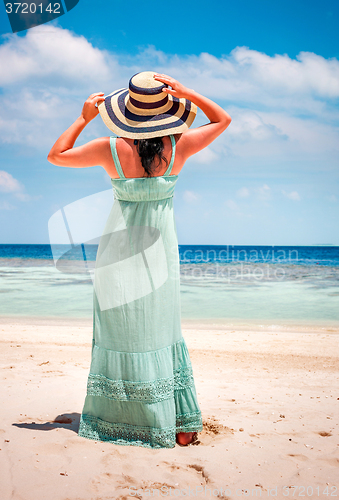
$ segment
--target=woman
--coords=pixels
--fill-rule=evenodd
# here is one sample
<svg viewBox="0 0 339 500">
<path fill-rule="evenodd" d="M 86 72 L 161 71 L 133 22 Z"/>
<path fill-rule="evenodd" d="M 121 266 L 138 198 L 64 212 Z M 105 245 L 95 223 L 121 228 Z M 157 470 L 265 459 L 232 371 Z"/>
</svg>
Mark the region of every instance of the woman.
<svg viewBox="0 0 339 500">
<path fill-rule="evenodd" d="M 92 94 L 85 103 L 80 117 L 64 132 L 51 149 L 47 159 L 55 165 L 76 168 L 101 165 L 111 178 L 114 195 L 114 203 L 99 244 L 95 268 L 93 303 L 93 334 L 91 367 L 88 377 L 86 397 L 80 421 L 78 434 L 82 437 L 125 445 L 134 445 L 155 448 L 172 448 L 176 443 L 185 446 L 197 440 L 197 432 L 202 430 L 201 412 L 198 404 L 189 354 L 181 332 L 179 259 L 177 235 L 173 211 L 173 194 L 178 175 L 188 158 L 206 147 L 228 127 L 232 119 L 220 106 L 168 76 L 144 71 L 132 77 L 128 89 L 121 89 L 104 98 L 102 93 Z M 74 143 L 83 129 L 99 112 L 104 122 L 118 137 L 102 137 L 75 148 Z M 209 124 L 193 129 L 189 129 L 196 115 L 198 106 L 209 119 Z"/>
</svg>

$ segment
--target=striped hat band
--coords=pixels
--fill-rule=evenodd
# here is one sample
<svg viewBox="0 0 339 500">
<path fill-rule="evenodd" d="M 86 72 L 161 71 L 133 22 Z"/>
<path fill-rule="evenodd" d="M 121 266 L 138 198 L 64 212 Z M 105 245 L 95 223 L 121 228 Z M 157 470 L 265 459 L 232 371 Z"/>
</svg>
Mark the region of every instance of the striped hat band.
<svg viewBox="0 0 339 500">
<path fill-rule="evenodd" d="M 130 79 L 129 88 L 120 89 L 108 95 L 98 107 L 101 116 L 106 126 L 118 136 L 134 139 L 157 137 L 182 133 L 190 127 L 196 115 L 197 109 L 195 104 L 183 98 L 179 99 L 162 91 L 163 87 L 169 87 L 164 84 L 159 85 L 158 81 L 154 79 L 154 72 L 143 72 L 135 75 Z"/>
</svg>

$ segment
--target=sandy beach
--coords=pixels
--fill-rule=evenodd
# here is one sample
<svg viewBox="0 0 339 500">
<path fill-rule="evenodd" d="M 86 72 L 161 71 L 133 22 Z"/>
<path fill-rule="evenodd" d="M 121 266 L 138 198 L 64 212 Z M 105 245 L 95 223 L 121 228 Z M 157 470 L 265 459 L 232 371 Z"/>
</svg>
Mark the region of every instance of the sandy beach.
<svg viewBox="0 0 339 500">
<path fill-rule="evenodd" d="M 93 441 L 78 437 L 77 431 L 85 395 L 90 362 L 92 333 L 91 321 L 14 318 L 1 318 L 1 426 L 0 467 L 2 500 L 86 500 L 192 496 L 200 498 L 283 497 L 331 498 L 339 495 L 339 328 L 323 327 L 234 326 L 220 322 L 183 322 L 183 334 L 190 352 L 198 396 L 205 427 L 194 446 L 155 450 Z"/>
</svg>

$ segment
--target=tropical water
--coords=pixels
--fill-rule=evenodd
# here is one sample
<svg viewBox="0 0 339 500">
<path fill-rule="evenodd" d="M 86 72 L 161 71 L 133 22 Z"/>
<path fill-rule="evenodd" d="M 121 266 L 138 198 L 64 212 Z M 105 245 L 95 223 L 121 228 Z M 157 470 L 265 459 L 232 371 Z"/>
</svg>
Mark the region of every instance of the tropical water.
<svg viewBox="0 0 339 500">
<path fill-rule="evenodd" d="M 329 246 L 197 246 L 180 245 L 181 315 L 183 320 L 225 320 L 229 322 L 252 323 L 325 325 L 339 326 L 339 247 Z M 93 273 L 97 251 L 97 244 L 74 246 L 70 251 L 67 245 L 53 246 L 53 253 L 50 245 L 0 245 L 0 316 L 31 316 L 65 318 L 91 318 L 93 299 Z"/>
</svg>

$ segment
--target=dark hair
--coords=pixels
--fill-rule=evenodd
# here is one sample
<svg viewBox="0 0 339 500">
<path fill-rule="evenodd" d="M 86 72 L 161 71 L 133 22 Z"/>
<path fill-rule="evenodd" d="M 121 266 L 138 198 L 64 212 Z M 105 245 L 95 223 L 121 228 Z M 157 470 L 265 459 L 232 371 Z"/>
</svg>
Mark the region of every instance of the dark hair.
<svg viewBox="0 0 339 500">
<path fill-rule="evenodd" d="M 153 172 L 160 166 L 162 159 L 168 165 L 167 159 L 162 155 L 164 147 L 163 141 L 161 137 L 156 137 L 147 139 L 135 140 L 134 143 L 137 146 L 137 150 L 147 177 L 151 177 Z M 158 157 L 158 162 L 159 163 L 155 164 L 155 158 Z"/>
</svg>

